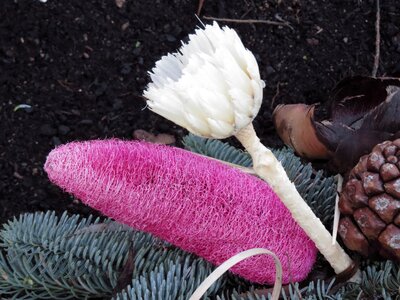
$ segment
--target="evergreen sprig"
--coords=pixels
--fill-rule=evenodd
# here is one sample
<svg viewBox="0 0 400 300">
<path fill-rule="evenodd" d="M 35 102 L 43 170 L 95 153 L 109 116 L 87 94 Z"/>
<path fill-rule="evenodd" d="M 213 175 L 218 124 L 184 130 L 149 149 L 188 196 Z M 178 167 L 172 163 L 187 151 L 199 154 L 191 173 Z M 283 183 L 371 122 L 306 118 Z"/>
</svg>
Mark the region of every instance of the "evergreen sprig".
<svg viewBox="0 0 400 300">
<path fill-rule="evenodd" d="M 282 289 L 281 294 L 281 299 L 286 300 L 326 300 L 324 299 L 339 300 L 343 299 L 342 294 L 344 289 L 342 289 L 333 293 L 333 289 L 335 280 L 334 279 L 326 282 L 321 280 L 317 280 L 316 282 L 310 282 L 308 286 L 301 288 L 299 287 L 299 283 L 293 283 L 288 285 L 286 289 Z M 235 290 L 229 295 L 223 295 L 217 298 L 219 300 L 264 300 L 271 299 L 272 296 L 271 293 L 264 290 L 256 289 L 252 287 L 248 292 L 240 293 Z"/>
<path fill-rule="evenodd" d="M 174 258 L 167 258 L 152 270 L 136 275 L 131 284 L 114 298 L 116 300 L 137 300 L 141 299 L 146 300 L 156 299 L 171 300 L 184 300 L 188 299 L 202 282 L 212 271 L 213 267 L 202 259 L 196 258 L 187 254 L 182 253 Z M 223 287 L 224 278 L 222 278 L 207 291 L 205 297 L 214 295 Z"/>
<path fill-rule="evenodd" d="M 396 296 L 396 299 L 400 299 L 400 268 L 398 263 L 397 265 L 394 261 L 374 262 L 367 261 L 362 264 L 363 273 L 362 271 L 362 279 L 360 285 L 354 290 L 359 290 L 358 297 L 364 298 L 377 299 L 391 299 L 391 296 Z"/>
<path fill-rule="evenodd" d="M 193 152 L 197 153 L 217 159 L 235 164 L 246 167 L 252 167 L 252 161 L 251 157 L 248 153 L 234 147 L 226 143 L 221 142 L 218 140 L 209 139 L 200 137 L 190 133 L 183 138 L 183 143 L 185 148 Z"/>
<path fill-rule="evenodd" d="M 132 279 L 130 285 L 115 295 L 114 300 L 155 299 L 183 300 L 188 298 L 200 284 L 213 270 L 213 266 L 204 260 L 177 248 L 150 235 L 136 231 L 108 219 L 101 221 L 92 217 L 82 218 L 76 215 L 69 216 L 65 213 L 58 218 L 53 211 L 45 213 L 25 214 L 4 225 L 0 233 L 0 296 L 4 299 L 110 299 L 129 260 L 129 254 L 133 253 L 133 272 L 128 276 Z M 336 285 L 333 280 L 311 282 L 301 289 L 299 283 L 294 283 L 281 293 L 282 299 L 289 300 L 308 299 L 312 300 L 333 299 L 397 299 L 400 287 L 400 272 L 399 265 L 392 261 L 380 262 L 368 262 L 361 263 L 362 279 L 360 284 L 351 283 Z M 233 274 L 225 276 L 210 288 L 205 299 L 262 300 L 270 299 L 271 295 L 259 291 L 265 287 L 242 280 Z"/>
<path fill-rule="evenodd" d="M 53 211 L 45 213 L 25 214 L 5 225 L 0 234 L 0 244 L 3 249 L 0 255 L 0 291 L 2 296 L 10 295 L 12 299 L 69 299 L 76 298 L 83 299 L 110 296 L 110 292 L 117 283 L 119 273 L 123 268 L 133 236 L 132 231 L 121 226 L 107 230 L 110 220 L 102 224 L 101 232 L 96 226 L 100 225 L 99 219 L 93 220 L 92 216 L 82 219 L 77 215 L 69 217 L 65 212 L 59 219 Z"/>
<path fill-rule="evenodd" d="M 111 297 L 126 264 L 131 250 L 134 256 L 132 277 L 135 293 L 128 289 L 121 297 L 139 295 L 164 295 L 173 294 L 176 286 L 184 286 L 187 295 L 193 290 L 212 272 L 213 266 L 209 263 L 156 238 L 107 219 L 103 222 L 90 216 L 82 219 L 78 215 L 68 216 L 66 212 L 58 218 L 53 211 L 46 213 L 25 214 L 7 223 L 0 232 L 0 244 L 2 248 L 0 254 L 0 294 L 3 298 L 16 299 L 80 299 L 103 298 L 107 299 Z M 221 286 L 222 281 L 208 292 L 215 293 Z M 162 284 L 165 276 L 166 285 Z M 140 283 L 141 289 L 137 288 Z"/>
<path fill-rule="evenodd" d="M 399 265 L 392 261 L 388 260 L 383 262 L 378 262 L 366 261 L 361 264 L 361 283 L 352 283 L 336 284 L 334 279 L 312 281 L 306 286 L 301 289 L 299 283 L 293 283 L 288 286 L 286 290 L 282 289 L 281 298 L 285 300 L 343 300 L 356 300 L 360 299 L 389 300 L 400 299 L 400 269 Z M 228 292 L 226 291 L 216 299 L 223 300 L 264 300 L 271 299 L 271 293 L 263 291 L 258 288 L 251 286 L 247 292 L 240 293 L 236 290 Z"/>
<path fill-rule="evenodd" d="M 325 177 L 322 171 L 315 172 L 310 164 L 303 164 L 298 156 L 297 157 L 291 149 L 287 148 L 277 150 L 271 149 L 274 154 L 281 163 L 287 173 L 289 178 L 295 185 L 298 191 L 307 203 L 328 229 L 332 227 L 334 212 L 336 189 L 336 183 L 334 177 Z M 183 138 L 183 142 L 186 148 L 191 151 L 197 153 L 221 160 L 247 167 L 252 167 L 252 162 L 249 154 L 218 140 L 204 138 L 189 134 Z"/>
</svg>

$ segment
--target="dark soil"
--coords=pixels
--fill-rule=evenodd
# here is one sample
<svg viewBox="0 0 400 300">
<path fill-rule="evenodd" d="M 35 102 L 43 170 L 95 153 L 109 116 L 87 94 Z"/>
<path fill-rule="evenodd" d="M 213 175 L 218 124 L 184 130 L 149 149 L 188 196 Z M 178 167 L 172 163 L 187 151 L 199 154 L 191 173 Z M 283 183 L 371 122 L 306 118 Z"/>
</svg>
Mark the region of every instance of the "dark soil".
<svg viewBox="0 0 400 300">
<path fill-rule="evenodd" d="M 1 0 L 0 5 L 0 223 L 20 213 L 51 209 L 86 214 L 92 211 L 51 184 L 42 169 L 47 153 L 57 145 L 71 141 L 104 138 L 132 139 L 134 129 L 143 129 L 153 133 L 170 133 L 179 141 L 186 131 L 145 109 L 145 103 L 141 95 L 149 79 L 147 73 L 161 56 L 178 48 L 181 41 L 200 24 L 195 17 L 198 2 L 194 0 L 168 0 L 163 1 L 127 0 L 122 8 L 117 7 L 114 0 L 101 1 L 97 0 L 49 0 L 46 4 L 36 0 Z M 375 1 L 349 0 L 336 1 L 276 0 L 260 1 L 256 0 L 216 1 L 206 0 L 201 15 L 241 19 L 287 20 L 292 28 L 260 24 L 228 24 L 239 32 L 246 46 L 254 52 L 258 60 L 262 77 L 266 80 L 264 103 L 254 124 L 265 145 L 277 147 L 282 145 L 274 130 L 271 120 L 272 108 L 278 104 L 299 102 L 310 103 L 324 101 L 328 92 L 338 80 L 351 74 L 371 75 L 375 44 Z M 382 43 L 379 75 L 390 74 L 400 70 L 400 0 L 386 0 L 381 2 L 381 25 Z M 32 107 L 13 110 L 21 104 L 27 104 Z"/>
</svg>

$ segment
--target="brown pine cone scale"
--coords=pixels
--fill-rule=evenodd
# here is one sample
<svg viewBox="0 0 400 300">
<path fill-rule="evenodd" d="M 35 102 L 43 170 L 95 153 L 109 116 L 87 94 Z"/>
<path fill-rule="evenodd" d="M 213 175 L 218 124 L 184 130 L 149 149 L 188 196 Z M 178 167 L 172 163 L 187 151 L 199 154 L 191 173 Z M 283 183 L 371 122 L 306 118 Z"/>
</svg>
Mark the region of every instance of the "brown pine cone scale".
<svg viewBox="0 0 400 300">
<path fill-rule="evenodd" d="M 395 199 L 387 194 L 384 194 L 372 197 L 369 201 L 369 206 L 386 224 L 390 224 L 393 220 L 395 216 L 399 213 L 400 207 L 400 201 L 395 200 Z"/>
<path fill-rule="evenodd" d="M 350 173 L 339 199 L 339 208 L 342 214 L 338 232 L 346 246 L 351 250 L 356 251 L 366 257 L 373 257 L 378 254 L 383 257 L 393 259 L 400 261 L 400 139 L 384 142 L 375 146 L 370 154 L 363 156 Z"/>
<path fill-rule="evenodd" d="M 400 227 L 400 214 L 398 214 L 394 220 L 394 222 L 393 223 L 398 226 Z"/>
<path fill-rule="evenodd" d="M 386 182 L 399 177 L 400 175 L 400 171 L 397 167 L 397 166 L 392 163 L 384 163 L 381 168 L 380 173 L 381 176 L 384 181 Z"/>
<path fill-rule="evenodd" d="M 385 189 L 388 193 L 394 197 L 398 198 L 399 200 L 400 196 L 400 178 L 389 182 L 384 184 Z"/>
</svg>

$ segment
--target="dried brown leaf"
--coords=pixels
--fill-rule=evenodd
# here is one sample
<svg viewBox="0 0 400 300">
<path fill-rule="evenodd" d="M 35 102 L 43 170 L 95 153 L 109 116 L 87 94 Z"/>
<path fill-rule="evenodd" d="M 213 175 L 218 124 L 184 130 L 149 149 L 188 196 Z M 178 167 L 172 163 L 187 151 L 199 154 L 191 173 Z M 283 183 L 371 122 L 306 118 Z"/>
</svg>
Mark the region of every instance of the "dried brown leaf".
<svg viewBox="0 0 400 300">
<path fill-rule="evenodd" d="M 311 159 L 325 159 L 329 158 L 331 154 L 325 145 L 321 143 L 316 135 L 315 129 L 312 123 L 315 107 L 303 104 L 294 104 L 292 105 L 278 105 L 273 112 L 273 119 L 275 127 L 284 143 L 292 148 L 301 156 Z"/>
<path fill-rule="evenodd" d="M 162 144 L 166 144 L 166 145 L 170 144 L 174 144 L 176 141 L 175 137 L 171 135 L 167 134 L 161 134 L 155 135 L 151 133 L 141 129 L 138 129 L 134 131 L 133 135 L 135 139 L 142 140 L 153 143 Z"/>
<path fill-rule="evenodd" d="M 333 171 L 342 173 L 351 169 L 358 161 L 361 156 L 370 152 L 375 145 L 386 140 L 393 140 L 400 132 L 400 78 L 377 78 L 356 76 L 358 77 L 347 78 L 340 82 L 333 90 L 328 102 L 324 105 L 315 105 L 312 113 L 307 112 L 304 108 L 304 104 L 288 105 L 279 108 L 282 113 L 276 110 L 273 116 L 278 133 L 286 144 L 294 148 L 299 155 L 312 159 L 328 159 L 328 166 Z M 326 148 L 325 155 L 316 155 L 315 149 L 323 149 L 322 145 Z M 311 111 L 311 106 L 307 106 Z"/>
</svg>

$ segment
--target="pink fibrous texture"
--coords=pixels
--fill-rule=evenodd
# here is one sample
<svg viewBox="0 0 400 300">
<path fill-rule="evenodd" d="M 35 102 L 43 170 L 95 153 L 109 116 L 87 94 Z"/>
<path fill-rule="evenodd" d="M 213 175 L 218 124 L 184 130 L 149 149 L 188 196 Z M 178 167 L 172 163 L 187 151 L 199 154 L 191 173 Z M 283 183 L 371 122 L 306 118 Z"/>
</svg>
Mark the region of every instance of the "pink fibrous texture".
<svg viewBox="0 0 400 300">
<path fill-rule="evenodd" d="M 61 146 L 52 151 L 47 158 L 45 168 L 50 180 L 95 209 L 120 222 L 127 224 L 136 229 L 148 232 L 181 248 L 204 258 L 217 266 L 239 252 L 257 247 L 266 248 L 276 253 L 282 262 L 283 270 L 283 282 L 299 281 L 305 278 L 315 262 L 317 250 L 314 244 L 292 218 L 290 213 L 267 184 L 259 179 L 223 164 L 178 148 L 145 143 L 114 140 L 75 142 Z M 262 255 L 250 258 L 231 268 L 233 272 L 251 281 L 261 283 L 273 283 L 275 278 L 275 266 L 271 257 Z"/>
</svg>

